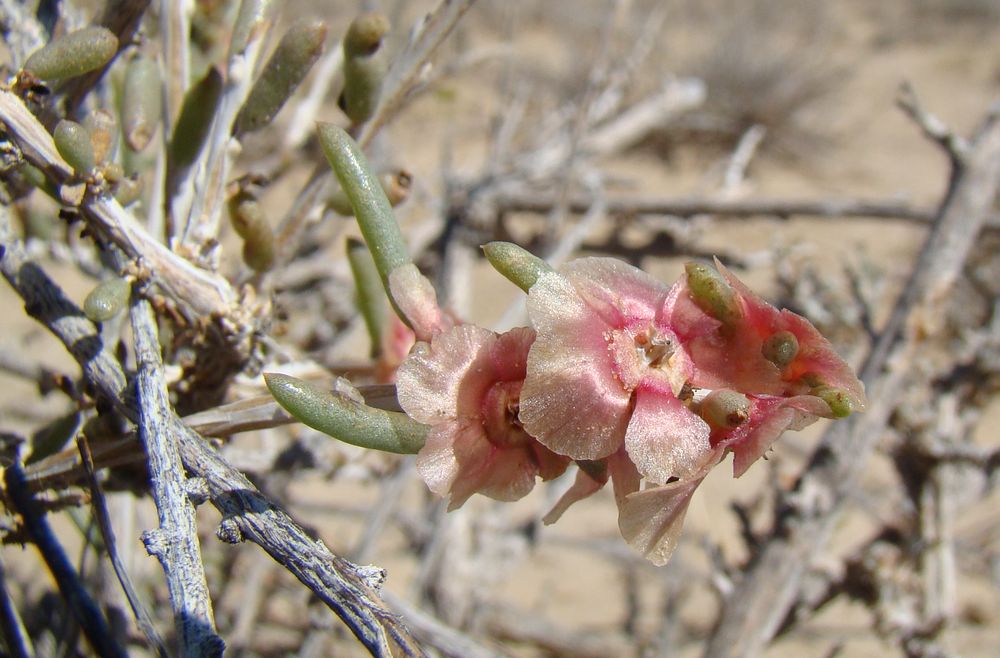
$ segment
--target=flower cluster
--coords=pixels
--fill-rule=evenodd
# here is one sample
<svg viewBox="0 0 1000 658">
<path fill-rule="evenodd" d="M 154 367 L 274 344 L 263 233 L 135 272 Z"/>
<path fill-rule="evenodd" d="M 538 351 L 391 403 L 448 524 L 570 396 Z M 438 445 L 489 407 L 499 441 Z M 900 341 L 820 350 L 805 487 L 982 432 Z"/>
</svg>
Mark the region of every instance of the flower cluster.
<svg viewBox="0 0 1000 658">
<path fill-rule="evenodd" d="M 723 267 L 692 263 L 671 288 L 628 264 L 609 258 L 584 258 L 539 275 L 527 294 L 531 328 L 518 328 L 501 335 L 472 325 L 441 326 L 427 342 L 418 343 L 398 371 L 399 404 L 412 418 L 432 426 L 425 445 L 418 455 L 418 470 L 435 493 L 450 496 L 450 508 L 457 508 L 476 492 L 501 500 L 515 500 L 530 492 L 538 476 L 547 480 L 562 474 L 572 460 L 580 468 L 574 484 L 544 520 L 552 523 L 574 502 L 592 494 L 611 480 L 619 510 L 619 528 L 627 541 L 654 563 L 664 564 L 673 552 L 689 501 L 706 474 L 732 452 L 735 477 L 740 476 L 786 429 L 800 429 L 821 417 L 842 417 L 866 405 L 862 383 L 809 321 L 789 311 L 776 309 L 754 294 Z"/>
</svg>

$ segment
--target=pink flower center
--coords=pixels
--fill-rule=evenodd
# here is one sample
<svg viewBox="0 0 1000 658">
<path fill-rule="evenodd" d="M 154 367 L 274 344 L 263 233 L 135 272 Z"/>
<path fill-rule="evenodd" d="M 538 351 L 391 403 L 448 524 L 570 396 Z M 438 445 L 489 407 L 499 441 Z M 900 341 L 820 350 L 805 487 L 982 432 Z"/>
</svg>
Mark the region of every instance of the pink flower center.
<svg viewBox="0 0 1000 658">
<path fill-rule="evenodd" d="M 650 323 L 606 331 L 604 336 L 608 343 L 615 374 L 629 392 L 634 390 L 643 379 L 658 381 L 668 387 L 676 396 L 682 390 L 687 378 L 682 365 L 683 357 L 675 335 L 669 330 Z"/>
<path fill-rule="evenodd" d="M 518 418 L 520 392 L 524 381 L 502 381 L 494 383 L 484 397 L 482 419 L 486 435 L 489 441 L 499 447 L 515 447 L 527 445 L 532 439 L 523 428 Z"/>
</svg>

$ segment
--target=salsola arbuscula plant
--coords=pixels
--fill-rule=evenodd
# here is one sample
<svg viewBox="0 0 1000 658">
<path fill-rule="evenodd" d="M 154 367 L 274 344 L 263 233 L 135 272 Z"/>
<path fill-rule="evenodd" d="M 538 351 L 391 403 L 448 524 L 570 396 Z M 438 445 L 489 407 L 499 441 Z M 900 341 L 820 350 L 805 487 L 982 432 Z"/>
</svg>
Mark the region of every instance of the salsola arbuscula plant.
<svg viewBox="0 0 1000 658">
<path fill-rule="evenodd" d="M 0 342 L 0 383 L 12 386 L 0 406 L 0 538 L 0 649 L 11 655 L 444 655 L 640 655 L 689 651 L 700 642 L 708 656 L 757 656 L 776 636 L 801 641 L 825 605 L 849 597 L 869 611 L 863 631 L 912 655 L 938 655 L 968 623 L 954 594 L 971 558 L 956 518 L 967 502 L 990 492 L 997 451 L 968 439 L 997 382 L 991 210 L 1000 182 L 1000 133 L 995 112 L 968 138 L 954 134 L 904 87 L 898 104 L 949 156 L 948 190 L 937 209 L 888 200 L 748 198 L 790 161 L 773 155 L 810 130 L 842 78 L 809 74 L 806 95 L 785 52 L 799 50 L 798 25 L 827 25 L 806 11 L 775 31 L 774 49 L 745 48 L 688 78 L 660 74 L 685 61 L 685 16 L 693 13 L 752 45 L 782 9 L 757 1 L 723 22 L 717 2 L 676 13 L 656 3 L 505 4 L 453 0 L 318 7 L 253 0 L 39 4 L 0 0 L 7 59 L 0 94 L 0 268 L 10 286 L 9 336 Z M 904 246 L 855 243 L 848 216 L 925 238 L 912 266 L 902 267 Z M 768 84 L 741 88 L 744 108 L 718 105 L 735 71 L 759 70 L 764 57 Z M 739 138 L 725 164 L 692 174 L 723 142 L 689 140 L 693 126 Z M 549 36 L 572 34 L 567 67 L 580 79 L 564 84 Z M 864 470 L 874 455 L 893 466 L 898 482 Z M 670 162 L 650 146 L 657 135 L 672 135 Z M 863 30 L 830 32 L 825 49 Z M 865 530 L 837 519 L 866 512 Z M 697 177 L 695 195 L 672 196 Z M 758 116 L 745 107 L 790 109 Z M 39 325 L 58 342 L 45 348 Z"/>
</svg>

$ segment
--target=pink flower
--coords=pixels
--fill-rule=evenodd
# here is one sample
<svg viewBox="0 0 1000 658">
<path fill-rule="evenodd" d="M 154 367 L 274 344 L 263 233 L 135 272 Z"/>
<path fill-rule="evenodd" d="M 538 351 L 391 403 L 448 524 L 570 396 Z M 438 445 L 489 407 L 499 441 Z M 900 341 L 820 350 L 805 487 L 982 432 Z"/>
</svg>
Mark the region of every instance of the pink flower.
<svg viewBox="0 0 1000 658">
<path fill-rule="evenodd" d="M 414 419 L 432 426 L 426 443 L 417 456 L 417 469 L 433 492 L 450 497 L 449 510 L 457 508 L 476 492 L 504 501 L 517 500 L 531 491 L 537 475 L 548 480 L 560 475 L 569 464 L 569 459 L 555 454 L 529 436 L 518 422 L 519 400 L 526 367 L 525 360 L 536 333 L 529 328 L 518 328 L 502 335 L 465 323 L 436 335 L 430 344 L 419 342 L 398 370 L 397 387 L 400 406 Z"/>
<path fill-rule="evenodd" d="M 709 426 L 679 398 L 696 369 L 673 328 L 672 315 L 681 287 L 670 288 L 624 262 L 607 258 L 587 258 L 571 262 L 558 273 L 544 273 L 529 291 L 528 310 L 538 336 L 528 355 L 527 372 L 521 397 L 520 419 L 528 433 L 554 452 L 579 460 L 599 460 L 617 452 L 622 446 L 643 477 L 659 483 L 696 473 L 712 451 Z M 684 327 L 689 336 L 716 329 L 719 323 L 703 313 L 690 315 Z"/>
<path fill-rule="evenodd" d="M 787 429 L 799 430 L 821 417 L 832 418 L 863 410 L 867 404 L 863 384 L 830 344 L 808 320 L 786 309 L 778 310 L 751 291 L 717 261 L 716 266 L 733 293 L 736 311 L 726 327 L 718 320 L 716 330 L 704 332 L 704 319 L 698 319 L 699 312 L 706 315 L 696 304 L 687 275 L 681 281 L 681 292 L 674 307 L 674 322 L 695 367 L 689 382 L 694 390 L 734 391 L 743 395 L 747 406 L 745 420 L 727 427 L 712 421 L 711 446 L 725 448 L 734 453 L 734 473 L 737 478 Z M 696 328 L 687 332 L 687 325 Z"/>
</svg>

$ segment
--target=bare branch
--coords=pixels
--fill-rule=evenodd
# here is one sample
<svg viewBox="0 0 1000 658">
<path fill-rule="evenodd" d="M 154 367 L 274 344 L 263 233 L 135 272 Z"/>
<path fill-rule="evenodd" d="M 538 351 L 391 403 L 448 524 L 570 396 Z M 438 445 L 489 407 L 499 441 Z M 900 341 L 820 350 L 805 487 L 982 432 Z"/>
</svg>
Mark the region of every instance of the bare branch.
<svg viewBox="0 0 1000 658">
<path fill-rule="evenodd" d="M 139 437 L 146 451 L 152 495 L 157 507 L 160 528 L 144 532 L 143 538 L 147 551 L 159 559 L 165 574 L 181 651 L 184 656 L 222 656 L 225 645 L 216 632 L 211 600 L 208 590 L 197 534 L 195 511 L 188 498 L 183 469 L 174 436 L 175 414 L 169 402 L 163 371 L 155 318 L 148 300 L 135 299 L 130 312 L 136 350 L 139 424 Z"/>
<path fill-rule="evenodd" d="M 151 617 L 134 586 L 119 552 L 116 538 L 103 492 L 97 478 L 93 461 L 87 440 L 82 433 L 77 439 L 77 447 L 87 473 L 91 497 L 92 509 L 106 549 L 113 568 L 125 594 L 140 629 L 146 637 L 152 647 L 161 658 L 167 658 L 169 654 L 159 633 L 156 629 Z"/>
</svg>

